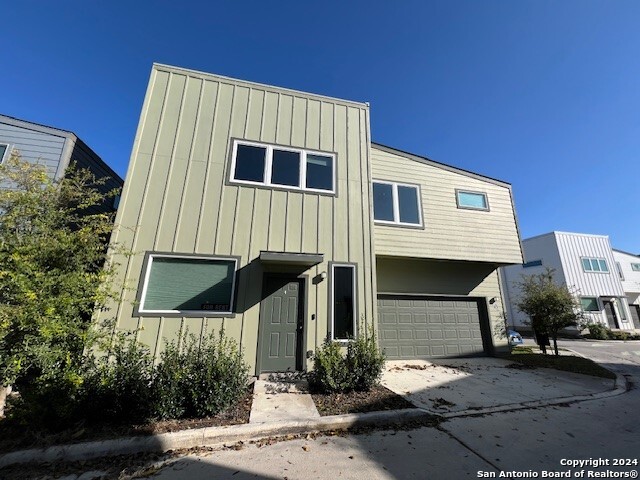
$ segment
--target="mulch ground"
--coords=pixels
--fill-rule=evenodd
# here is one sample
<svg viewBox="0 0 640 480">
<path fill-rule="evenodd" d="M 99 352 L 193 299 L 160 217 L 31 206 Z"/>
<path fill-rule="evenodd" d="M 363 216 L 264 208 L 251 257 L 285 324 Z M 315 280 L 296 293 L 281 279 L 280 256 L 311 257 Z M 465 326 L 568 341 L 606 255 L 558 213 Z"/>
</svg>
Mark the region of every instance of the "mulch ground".
<svg viewBox="0 0 640 480">
<path fill-rule="evenodd" d="M 373 388 L 368 392 L 357 392 L 325 394 L 311 394 L 317 409 L 321 416 L 338 415 L 352 413 L 360 413 L 411 408 L 416 407 L 402 397 L 380 385 Z"/>
<path fill-rule="evenodd" d="M 41 448 L 53 445 L 67 444 L 110 439 L 124 437 L 153 435 L 182 430 L 216 426 L 223 426 L 248 423 L 253 399 L 253 385 L 251 385 L 238 403 L 225 411 L 215 416 L 201 419 L 188 419 L 156 421 L 140 425 L 132 425 L 128 424 L 120 425 L 77 425 L 73 428 L 65 431 L 53 433 L 26 428 L 22 425 L 13 424 L 7 420 L 0 421 L 0 453 L 29 448 Z"/>
</svg>

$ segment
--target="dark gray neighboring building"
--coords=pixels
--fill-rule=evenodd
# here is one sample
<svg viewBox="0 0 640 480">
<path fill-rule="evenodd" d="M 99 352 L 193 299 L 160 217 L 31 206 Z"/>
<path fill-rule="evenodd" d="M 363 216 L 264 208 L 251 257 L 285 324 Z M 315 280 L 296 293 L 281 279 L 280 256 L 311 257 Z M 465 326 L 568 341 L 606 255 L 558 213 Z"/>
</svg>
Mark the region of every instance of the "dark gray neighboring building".
<svg viewBox="0 0 640 480">
<path fill-rule="evenodd" d="M 9 158 L 12 151 L 18 152 L 23 160 L 43 165 L 52 179 L 58 180 L 63 177 L 72 161 L 79 167 L 89 169 L 98 178 L 109 177 L 104 188 L 110 190 L 123 187 L 123 179 L 110 168 L 94 151 L 72 132 L 27 121 L 0 114 L 0 163 L 4 163 Z M 114 210 L 118 206 L 113 204 L 109 207 Z"/>
</svg>

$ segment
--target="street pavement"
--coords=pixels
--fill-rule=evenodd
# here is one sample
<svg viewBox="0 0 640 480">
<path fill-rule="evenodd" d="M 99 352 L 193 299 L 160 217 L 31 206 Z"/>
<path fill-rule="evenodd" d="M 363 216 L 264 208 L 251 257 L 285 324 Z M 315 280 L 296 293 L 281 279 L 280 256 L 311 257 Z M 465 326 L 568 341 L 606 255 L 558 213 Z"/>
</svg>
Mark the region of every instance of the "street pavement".
<svg viewBox="0 0 640 480">
<path fill-rule="evenodd" d="M 611 342 L 563 341 L 559 345 L 597 360 L 609 368 L 626 376 L 632 386 L 628 393 L 609 398 L 564 405 L 449 419 L 436 428 L 424 428 L 402 431 L 386 431 L 341 437 L 327 436 L 289 441 L 260 446 L 248 445 L 238 450 L 225 450 L 203 455 L 186 457 L 162 467 L 154 478 L 235 479 L 251 478 L 306 479 L 313 478 L 394 479 L 415 478 L 444 479 L 498 477 L 499 471 L 514 473 L 522 478 L 551 478 L 560 474 L 574 478 L 636 478 L 640 459 L 640 372 L 640 342 Z M 588 461 L 581 466 L 571 466 L 579 460 Z M 621 460 L 629 465 L 613 465 Z"/>
</svg>

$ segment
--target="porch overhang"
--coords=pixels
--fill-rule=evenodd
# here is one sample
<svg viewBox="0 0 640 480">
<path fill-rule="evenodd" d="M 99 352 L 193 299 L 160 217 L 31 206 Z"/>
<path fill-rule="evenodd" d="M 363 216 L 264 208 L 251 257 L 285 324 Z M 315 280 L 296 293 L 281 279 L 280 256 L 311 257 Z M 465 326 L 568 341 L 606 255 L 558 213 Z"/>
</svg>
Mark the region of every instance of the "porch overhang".
<svg viewBox="0 0 640 480">
<path fill-rule="evenodd" d="M 261 251 L 259 258 L 262 263 L 269 264 L 275 264 L 311 267 L 323 262 L 324 258 L 324 254 L 299 253 L 281 252 L 265 251 Z"/>
</svg>

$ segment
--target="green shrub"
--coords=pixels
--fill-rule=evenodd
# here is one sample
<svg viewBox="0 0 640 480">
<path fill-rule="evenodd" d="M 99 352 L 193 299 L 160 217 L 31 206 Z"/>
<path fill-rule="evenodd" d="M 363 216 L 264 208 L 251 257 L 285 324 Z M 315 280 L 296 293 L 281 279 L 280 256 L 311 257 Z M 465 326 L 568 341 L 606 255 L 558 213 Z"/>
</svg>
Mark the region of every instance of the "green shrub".
<svg viewBox="0 0 640 480">
<path fill-rule="evenodd" d="M 378 348 L 373 327 L 364 330 L 363 334 L 348 344 L 346 358 L 345 358 L 350 380 L 350 388 L 359 391 L 369 391 L 371 388 L 379 383 L 385 363 L 385 356 Z"/>
<path fill-rule="evenodd" d="M 338 342 L 327 341 L 316 353 L 314 357 L 314 369 L 309 375 L 310 388 L 314 391 L 324 393 L 358 391 L 368 391 L 379 383 L 386 357 L 378 349 L 373 328 L 372 326 L 367 329 L 363 329 L 363 334 L 357 338 L 349 341 L 346 350 L 346 355 L 343 355 L 342 348 Z"/>
<path fill-rule="evenodd" d="M 169 343 L 161 355 L 160 363 L 156 369 L 153 388 L 155 400 L 155 416 L 162 418 L 202 417 L 214 415 L 226 409 L 239 399 L 246 391 L 248 368 L 235 342 L 225 336 L 222 330 L 217 337 L 213 334 L 201 339 L 192 335 L 187 338 L 183 337 L 183 347 L 181 351 L 175 343 Z"/>
<path fill-rule="evenodd" d="M 610 329 L 603 325 L 598 323 L 589 323 L 587 326 L 589 333 L 590 338 L 604 340 L 611 338 L 612 333 Z"/>
<path fill-rule="evenodd" d="M 76 370 L 65 369 L 58 372 L 51 371 L 46 375 L 37 375 L 25 382 L 16 383 L 16 389 L 19 395 L 8 397 L 7 418 L 21 425 L 38 430 L 51 431 L 57 431 L 78 420 L 81 415 L 82 378 Z"/>
<path fill-rule="evenodd" d="M 153 387 L 154 407 L 153 405 L 154 416 L 161 419 L 175 419 L 184 417 L 186 410 L 186 403 L 184 400 L 185 377 L 187 376 L 187 365 L 183 361 L 184 356 L 180 353 L 178 345 L 174 342 L 165 344 L 165 349 L 161 354 L 161 361 L 157 366 L 154 374 Z"/>
<path fill-rule="evenodd" d="M 314 357 L 314 367 L 308 378 L 310 387 L 313 391 L 326 393 L 333 392 L 341 392 L 349 390 L 349 371 L 339 343 L 327 340 L 322 347 L 317 350 Z"/>
<path fill-rule="evenodd" d="M 85 407 L 85 417 L 88 421 L 121 423 L 130 422 L 142 422 L 153 416 L 151 384 L 154 370 L 153 359 L 148 349 L 133 338 L 118 335 L 109 353 L 96 359 L 87 374 L 82 390 Z"/>
</svg>

